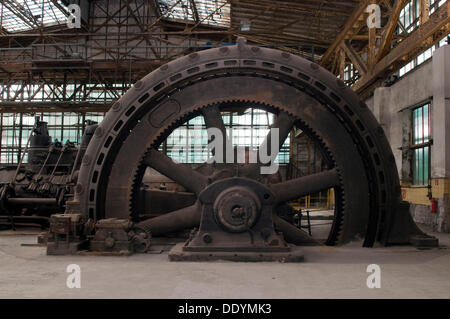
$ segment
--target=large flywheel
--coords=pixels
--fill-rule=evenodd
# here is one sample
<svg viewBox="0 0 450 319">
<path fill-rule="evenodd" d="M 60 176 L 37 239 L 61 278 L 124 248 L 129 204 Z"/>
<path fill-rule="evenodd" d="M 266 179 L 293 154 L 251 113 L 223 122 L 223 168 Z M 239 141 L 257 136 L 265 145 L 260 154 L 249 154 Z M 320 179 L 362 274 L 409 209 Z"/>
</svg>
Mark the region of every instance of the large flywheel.
<svg viewBox="0 0 450 319">
<path fill-rule="evenodd" d="M 247 227 L 265 207 L 276 210 L 291 201 L 304 195 L 333 188 L 336 196 L 334 218 L 327 244 L 341 244 L 357 238 L 364 238 L 364 246 L 372 246 L 377 239 L 385 244 L 393 242 L 407 242 L 412 235 L 421 234 L 401 204 L 400 187 L 395 160 L 383 130 L 366 105 L 344 83 L 316 64 L 288 53 L 246 44 L 244 39 L 239 39 L 236 46 L 228 46 L 193 53 L 162 66 L 139 81 L 113 106 L 97 129 L 83 159 L 74 200 L 68 204 L 67 212 L 78 212 L 96 220 L 106 218 L 130 218 L 138 221 L 142 213 L 142 186 L 146 169 L 150 167 L 174 181 L 192 195 L 192 201 L 178 209 L 141 223 L 155 234 L 161 234 L 199 225 L 203 207 L 208 204 L 216 215 L 216 221 L 231 232 L 244 227 L 234 221 L 235 216 L 246 215 Z M 230 110 L 244 110 L 250 107 L 259 108 L 274 114 L 275 120 L 271 127 L 278 129 L 280 147 L 294 127 L 302 130 L 320 147 L 327 168 L 322 172 L 284 181 L 272 176 L 265 176 L 260 173 L 261 164 L 247 163 L 206 164 L 197 169 L 173 161 L 161 151 L 162 142 L 181 124 L 197 116 L 203 116 L 206 128 L 216 128 L 222 131 L 226 142 L 227 136 L 221 113 Z M 274 224 L 288 237 L 295 238 L 296 229 L 274 214 Z M 272 137 L 270 132 L 263 143 L 269 144 Z"/>
</svg>

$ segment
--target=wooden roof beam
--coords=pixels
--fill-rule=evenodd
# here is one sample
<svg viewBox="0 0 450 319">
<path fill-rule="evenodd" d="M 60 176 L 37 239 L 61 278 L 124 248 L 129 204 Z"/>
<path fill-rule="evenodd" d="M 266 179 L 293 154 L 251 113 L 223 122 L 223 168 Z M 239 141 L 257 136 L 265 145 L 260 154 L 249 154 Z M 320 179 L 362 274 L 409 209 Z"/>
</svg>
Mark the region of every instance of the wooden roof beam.
<svg viewBox="0 0 450 319">
<path fill-rule="evenodd" d="M 330 59 L 333 54 L 347 36 L 349 32 L 353 27 L 360 17 L 365 11 L 370 1 L 371 0 L 362 0 L 347 21 L 344 26 L 342 30 L 328 49 L 321 59 L 320 62 L 321 65 L 324 66 L 330 62 Z"/>
<path fill-rule="evenodd" d="M 428 43 L 428 46 L 438 42 L 440 39 L 435 35 L 440 34 L 448 34 L 450 31 L 450 2 L 445 2 L 437 11 L 430 16 L 428 21 L 416 29 L 407 37 L 395 47 L 384 57 L 376 64 L 373 70 L 360 78 L 356 84 L 352 87 L 357 93 L 361 94 L 374 83 L 379 79 L 386 78 L 394 69 L 402 66 L 424 50 L 424 43 Z"/>
<path fill-rule="evenodd" d="M 350 59 L 352 63 L 362 75 L 367 73 L 367 67 L 364 62 L 361 58 L 354 50 L 351 46 L 350 42 L 346 40 L 341 44 L 341 47 L 344 51 L 349 59 Z"/>
<path fill-rule="evenodd" d="M 376 60 L 379 61 L 385 56 L 390 48 L 391 42 L 399 20 L 399 16 L 402 9 L 405 5 L 408 0 L 396 0 L 392 9 L 390 17 L 387 25 L 385 29 L 383 37 L 380 44 Z"/>
</svg>

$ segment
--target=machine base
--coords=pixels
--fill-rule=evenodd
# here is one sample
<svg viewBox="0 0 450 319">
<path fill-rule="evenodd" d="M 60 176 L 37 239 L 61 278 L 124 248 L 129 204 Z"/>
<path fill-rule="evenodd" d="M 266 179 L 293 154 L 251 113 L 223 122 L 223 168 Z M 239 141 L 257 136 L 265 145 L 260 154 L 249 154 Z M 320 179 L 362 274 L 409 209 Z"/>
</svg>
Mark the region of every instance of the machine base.
<svg viewBox="0 0 450 319">
<path fill-rule="evenodd" d="M 419 248 L 426 247 L 437 247 L 439 246 L 439 242 L 438 238 L 432 236 L 424 235 L 418 235 L 416 236 L 411 236 L 410 239 L 410 243 L 414 246 Z"/>
<path fill-rule="evenodd" d="M 88 243 L 87 239 L 82 241 L 68 242 L 48 242 L 47 245 L 47 255 L 75 255 L 81 250 L 87 247 Z"/>
<path fill-rule="evenodd" d="M 186 243 L 178 243 L 169 251 L 169 261 L 217 261 L 221 260 L 243 262 L 304 262 L 304 256 L 303 251 L 300 247 L 294 246 L 290 246 L 290 251 L 286 252 L 229 252 L 225 251 L 203 252 L 195 252 L 182 250 Z"/>
</svg>

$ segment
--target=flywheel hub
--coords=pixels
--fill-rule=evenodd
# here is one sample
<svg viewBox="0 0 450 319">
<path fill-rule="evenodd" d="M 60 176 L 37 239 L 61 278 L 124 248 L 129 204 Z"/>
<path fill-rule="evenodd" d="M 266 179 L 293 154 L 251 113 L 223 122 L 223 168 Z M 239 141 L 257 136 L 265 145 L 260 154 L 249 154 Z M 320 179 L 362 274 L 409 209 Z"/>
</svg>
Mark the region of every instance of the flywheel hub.
<svg viewBox="0 0 450 319">
<path fill-rule="evenodd" d="M 214 204 L 214 211 L 216 218 L 222 227 L 223 226 L 227 231 L 234 232 L 242 232 L 246 231 L 254 225 L 260 213 L 261 204 L 256 194 L 252 190 L 242 187 L 232 187 L 220 193 Z"/>
</svg>

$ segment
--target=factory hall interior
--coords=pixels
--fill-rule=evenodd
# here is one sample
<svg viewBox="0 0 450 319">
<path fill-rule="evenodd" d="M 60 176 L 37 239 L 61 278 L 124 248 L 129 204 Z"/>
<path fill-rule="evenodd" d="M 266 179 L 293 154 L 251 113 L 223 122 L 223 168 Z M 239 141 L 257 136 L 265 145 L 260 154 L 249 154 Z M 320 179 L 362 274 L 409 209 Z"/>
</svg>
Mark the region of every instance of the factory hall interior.
<svg viewBox="0 0 450 319">
<path fill-rule="evenodd" d="M 133 298 L 156 299 L 402 299 L 407 298 L 450 299 L 450 1 L 443 0 L 1 0 L 0 13 L 0 298 L 111 299 Z"/>
</svg>

